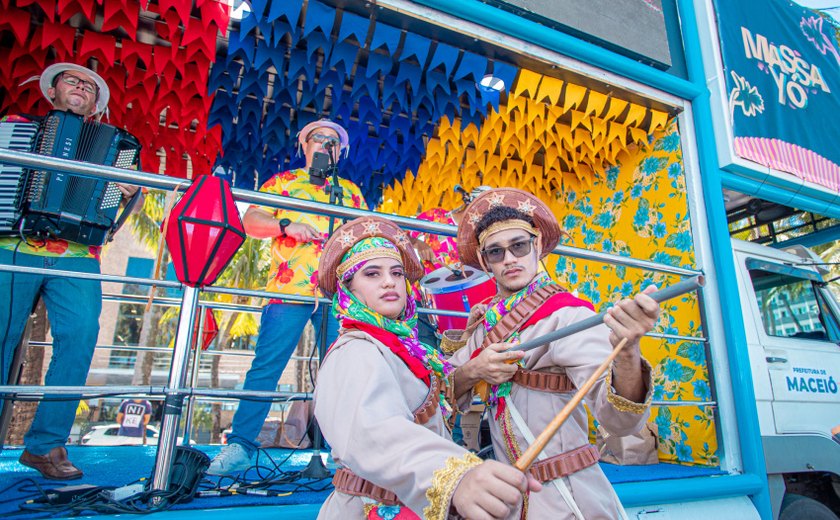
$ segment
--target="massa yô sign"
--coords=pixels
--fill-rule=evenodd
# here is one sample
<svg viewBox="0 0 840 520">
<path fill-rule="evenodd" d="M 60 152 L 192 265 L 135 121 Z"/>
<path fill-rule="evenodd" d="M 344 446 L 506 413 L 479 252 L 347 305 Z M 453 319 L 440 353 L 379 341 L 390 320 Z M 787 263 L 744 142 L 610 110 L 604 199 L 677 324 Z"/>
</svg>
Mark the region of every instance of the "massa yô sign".
<svg viewBox="0 0 840 520">
<path fill-rule="evenodd" d="M 735 154 L 746 159 L 840 191 L 840 126 L 837 122 L 840 111 L 840 48 L 835 27 L 817 13 L 784 0 L 715 0 L 730 120 L 733 129 Z"/>
</svg>

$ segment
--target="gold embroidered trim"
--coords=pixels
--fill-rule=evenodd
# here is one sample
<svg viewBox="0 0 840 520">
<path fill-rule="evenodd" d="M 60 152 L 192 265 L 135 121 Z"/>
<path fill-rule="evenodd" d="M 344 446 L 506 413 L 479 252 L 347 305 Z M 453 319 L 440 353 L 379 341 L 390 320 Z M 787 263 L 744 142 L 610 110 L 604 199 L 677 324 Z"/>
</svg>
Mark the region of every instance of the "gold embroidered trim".
<svg viewBox="0 0 840 520">
<path fill-rule="evenodd" d="M 453 416 L 458 413 L 457 408 L 456 397 L 454 393 L 454 371 L 447 375 L 442 382 L 442 391 L 444 395 L 444 398 L 449 404 L 452 408 L 453 412 Z"/>
<path fill-rule="evenodd" d="M 479 245 L 482 249 L 485 239 L 489 237 L 489 236 L 498 232 L 510 229 L 520 229 L 525 231 L 534 236 L 540 236 L 540 232 L 530 224 L 523 220 L 518 219 L 513 219 L 497 222 L 487 227 L 478 237 Z"/>
<path fill-rule="evenodd" d="M 426 497 L 430 504 L 423 511 L 424 518 L 428 520 L 445 520 L 448 514 L 452 496 L 456 487 L 465 473 L 472 468 L 481 464 L 482 460 L 474 454 L 467 452 L 462 458 L 454 457 L 447 458 L 444 467 L 434 471 L 431 487 L 426 492 Z"/>
<path fill-rule="evenodd" d="M 365 518 L 369 518 L 370 514 L 373 509 L 379 505 L 380 504 L 374 503 L 364 503 L 363 506 L 364 516 Z"/>
<path fill-rule="evenodd" d="M 618 412 L 628 412 L 640 415 L 650 408 L 653 395 L 652 386 L 653 388 L 651 369 L 651 364 L 642 356 L 642 369 L 644 382 L 647 389 L 645 399 L 643 403 L 637 403 L 616 394 L 612 385 L 613 366 L 607 372 L 606 380 L 607 390 L 607 400 Z"/>
<path fill-rule="evenodd" d="M 340 264 L 336 270 L 338 278 L 341 279 L 346 272 L 352 267 L 363 261 L 372 259 L 384 257 L 396 259 L 402 263 L 402 259 L 398 251 L 392 249 L 382 248 L 376 248 L 361 252 L 352 256 Z"/>
<path fill-rule="evenodd" d="M 467 344 L 467 340 L 462 340 L 460 339 L 464 331 L 461 329 L 451 329 L 444 332 L 441 339 L 440 347 L 443 352 L 448 355 L 451 355 Z"/>
<path fill-rule="evenodd" d="M 446 427 L 451 434 L 458 416 L 462 414 L 458 406 L 457 399 L 455 395 L 455 384 L 454 377 L 455 371 L 453 371 L 444 379 L 442 391 L 445 399 L 451 409 L 451 413 L 445 423 Z"/>
<path fill-rule="evenodd" d="M 512 465 L 520 458 L 523 451 L 518 442 L 515 435 L 513 422 L 509 406 L 506 406 L 501 418 L 497 419 L 501 422 L 500 426 L 503 438 L 503 442 L 508 459 Z M 523 496 L 523 507 L 521 513 L 520 519 L 526 519 L 528 512 L 530 492 L 526 492 Z M 506 399 L 510 399 L 509 395 Z"/>
</svg>

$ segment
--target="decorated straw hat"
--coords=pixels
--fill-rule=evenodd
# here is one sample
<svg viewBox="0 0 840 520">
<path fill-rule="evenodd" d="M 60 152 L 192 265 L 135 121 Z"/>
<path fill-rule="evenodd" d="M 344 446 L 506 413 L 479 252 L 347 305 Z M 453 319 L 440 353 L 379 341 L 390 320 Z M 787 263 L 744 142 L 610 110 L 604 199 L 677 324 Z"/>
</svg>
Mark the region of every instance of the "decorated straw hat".
<svg viewBox="0 0 840 520">
<path fill-rule="evenodd" d="M 494 188 L 479 195 L 468 205 L 458 229 L 457 239 L 458 251 L 462 263 L 478 268 L 483 268 L 479 262 L 480 246 L 475 230 L 482 217 L 491 209 L 498 206 L 506 206 L 517 210 L 533 218 L 535 226 L 540 233 L 541 239 L 540 259 L 546 257 L 557 245 L 562 234 L 556 218 L 545 203 L 533 195 L 525 191 L 512 188 Z"/>
<path fill-rule="evenodd" d="M 39 86 L 41 91 L 45 98 L 49 100 L 48 89 L 52 87 L 56 76 L 67 71 L 75 71 L 87 75 L 94 81 L 98 88 L 98 96 L 96 102 L 94 115 L 106 111 L 110 96 L 110 91 L 108 86 L 103 78 L 93 71 L 85 67 L 71 63 L 56 63 L 47 67 L 40 76 L 39 81 Z"/>
<path fill-rule="evenodd" d="M 335 292 L 339 268 L 344 256 L 351 247 L 361 240 L 371 237 L 382 237 L 393 243 L 399 250 L 406 278 L 413 283 L 424 275 L 424 271 L 419 259 L 410 242 L 408 234 L 393 223 L 380 217 L 369 216 L 360 218 L 350 221 L 338 228 L 325 244 L 319 263 L 318 272 L 318 281 L 320 289 L 325 295 L 330 296 Z"/>
</svg>

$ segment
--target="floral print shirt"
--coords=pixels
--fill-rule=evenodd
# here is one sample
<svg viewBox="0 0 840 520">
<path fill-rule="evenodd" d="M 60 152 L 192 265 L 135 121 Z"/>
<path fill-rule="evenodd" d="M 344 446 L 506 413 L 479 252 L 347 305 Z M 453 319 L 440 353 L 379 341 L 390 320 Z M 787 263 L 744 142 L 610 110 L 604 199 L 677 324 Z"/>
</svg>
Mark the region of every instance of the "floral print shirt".
<svg viewBox="0 0 840 520">
<path fill-rule="evenodd" d="M 303 223 L 311 225 L 320 231 L 324 238 L 321 242 L 298 243 L 296 239 L 289 236 L 272 238 L 271 257 L 271 276 L 265 290 L 287 294 L 310 296 L 316 295 L 317 281 L 317 269 L 324 242 L 328 237 L 330 217 L 290 210 L 260 207 L 269 211 L 278 219 L 287 218 L 294 223 Z M 277 173 L 261 186 L 260 191 L 307 200 L 329 203 L 329 178 L 323 187 L 311 184 L 307 171 L 302 169 Z M 360 209 L 368 209 L 359 187 L 347 179 L 339 179 L 339 184 L 343 189 L 343 202 L 344 206 Z M 334 227 L 338 228 L 342 222 L 336 219 Z"/>
<path fill-rule="evenodd" d="M 459 262 L 455 237 L 443 235 L 435 235 L 411 230 L 410 234 L 415 238 L 422 240 L 432 248 L 436 258 L 435 262 L 423 261 L 425 271 L 427 274 L 441 267 Z M 442 208 L 434 208 L 420 213 L 416 218 L 420 220 L 452 225 L 456 225 L 456 223 L 452 218 L 449 211 Z"/>
<path fill-rule="evenodd" d="M 28 236 L 26 242 L 19 237 L 0 237 L 0 249 L 38 256 L 80 258 L 99 258 L 102 246 L 91 246 L 60 239 L 38 239 Z M 18 115 L 8 115 L 0 119 L 0 124 L 7 123 L 20 123 L 31 122 L 31 120 Z"/>
</svg>

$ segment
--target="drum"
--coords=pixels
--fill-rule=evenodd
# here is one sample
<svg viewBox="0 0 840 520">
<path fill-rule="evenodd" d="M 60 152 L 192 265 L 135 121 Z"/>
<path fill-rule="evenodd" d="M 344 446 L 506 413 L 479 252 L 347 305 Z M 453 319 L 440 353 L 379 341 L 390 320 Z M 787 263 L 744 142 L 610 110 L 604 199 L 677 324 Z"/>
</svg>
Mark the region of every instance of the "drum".
<svg viewBox="0 0 840 520">
<path fill-rule="evenodd" d="M 444 266 L 428 274 L 421 279 L 420 284 L 427 297 L 428 308 L 441 310 L 469 312 L 470 308 L 476 304 L 489 301 L 496 293 L 495 280 L 483 272 L 465 265 L 460 272 L 454 270 L 450 267 Z M 439 333 L 452 329 L 465 329 L 467 322 L 467 318 L 433 315 Z"/>
</svg>

